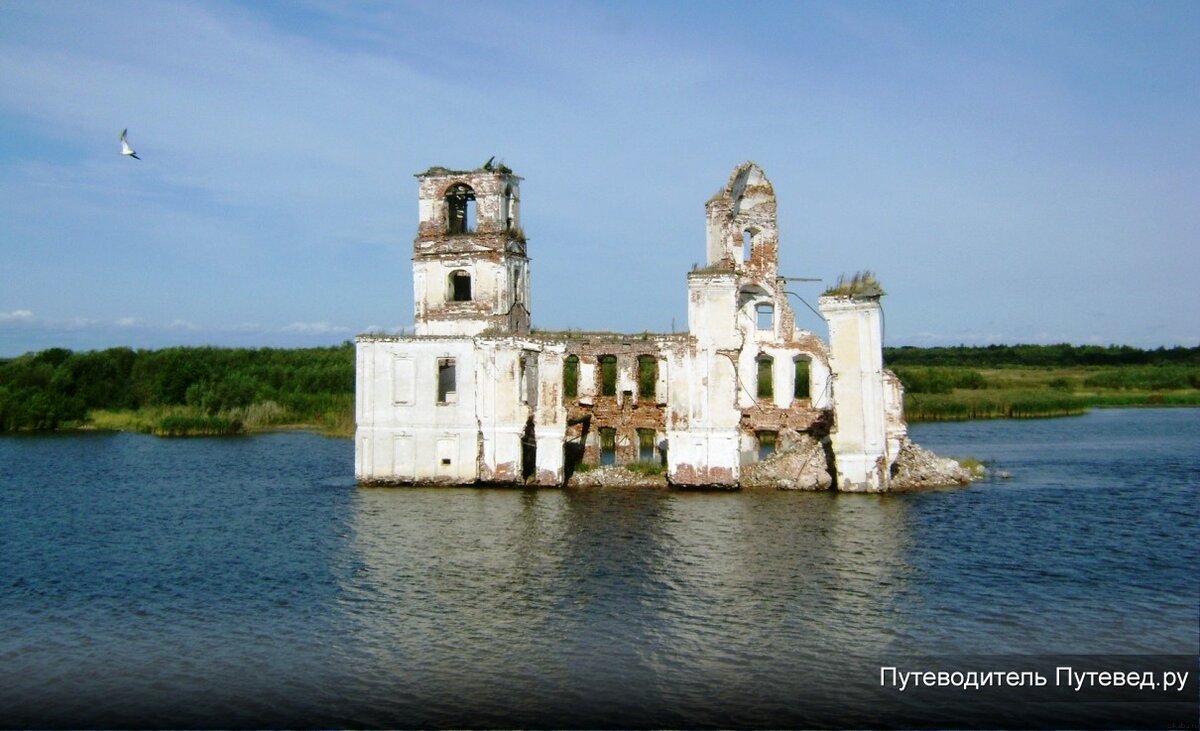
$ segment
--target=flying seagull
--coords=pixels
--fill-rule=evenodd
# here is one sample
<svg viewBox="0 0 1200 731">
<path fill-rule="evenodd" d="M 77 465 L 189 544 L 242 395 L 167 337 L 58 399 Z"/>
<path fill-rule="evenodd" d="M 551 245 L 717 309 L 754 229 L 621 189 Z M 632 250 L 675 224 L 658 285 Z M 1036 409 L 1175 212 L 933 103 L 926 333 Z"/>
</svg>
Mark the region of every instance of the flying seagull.
<svg viewBox="0 0 1200 731">
<path fill-rule="evenodd" d="M 140 160 L 136 152 L 128 143 L 126 137 L 127 129 L 123 129 L 120 138 L 122 149 L 121 154 L 127 156 Z"/>
</svg>

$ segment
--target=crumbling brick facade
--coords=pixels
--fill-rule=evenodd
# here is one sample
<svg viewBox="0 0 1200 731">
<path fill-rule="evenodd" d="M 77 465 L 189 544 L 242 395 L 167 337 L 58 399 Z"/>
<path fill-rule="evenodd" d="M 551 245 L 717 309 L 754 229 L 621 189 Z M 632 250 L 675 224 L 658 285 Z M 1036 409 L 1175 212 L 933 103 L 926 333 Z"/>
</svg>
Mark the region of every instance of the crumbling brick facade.
<svg viewBox="0 0 1200 731">
<path fill-rule="evenodd" d="M 770 483 L 774 469 L 814 463 L 814 444 L 828 443 L 841 425 L 832 389 L 838 361 L 819 336 L 798 327 L 778 265 L 779 239 L 774 188 L 758 166 L 750 162 L 736 167 L 726 185 L 707 203 L 706 263 L 688 274 L 688 333 L 681 334 L 542 333 L 531 331 L 529 259 L 520 218 L 520 180 L 507 166 L 489 164 L 467 172 L 436 167 L 419 174 L 419 223 L 413 251 L 415 335 L 358 337 L 356 473 L 362 482 L 539 484 L 560 485 L 583 466 L 642 463 L 660 465 L 672 485 L 737 487 L 744 467 L 751 464 L 755 484 Z M 875 378 L 888 401 L 879 403 L 879 423 L 903 420 L 896 401 L 898 384 L 880 372 L 866 375 L 856 364 L 855 379 Z M 767 459 L 798 444 L 806 445 L 803 459 Z M 852 441 L 855 449 L 877 442 L 872 435 Z M 861 386 L 838 381 L 838 394 Z M 859 364 L 857 354 L 841 361 Z"/>
</svg>

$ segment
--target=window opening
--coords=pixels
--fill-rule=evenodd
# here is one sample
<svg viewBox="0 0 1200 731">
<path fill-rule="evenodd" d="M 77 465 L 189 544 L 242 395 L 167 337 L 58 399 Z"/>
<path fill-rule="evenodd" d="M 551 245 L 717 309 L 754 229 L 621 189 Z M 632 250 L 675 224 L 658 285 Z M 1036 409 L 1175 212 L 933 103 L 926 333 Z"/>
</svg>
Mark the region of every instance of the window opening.
<svg viewBox="0 0 1200 731">
<path fill-rule="evenodd" d="M 511 231 L 513 227 L 513 211 L 512 190 L 511 186 L 506 186 L 504 194 L 504 200 L 503 204 L 504 210 L 504 226 L 506 231 Z"/>
<path fill-rule="evenodd" d="M 455 359 L 439 359 L 437 364 L 438 368 L 437 403 L 442 404 L 451 404 L 456 402 L 456 372 Z"/>
<path fill-rule="evenodd" d="M 526 425 L 522 438 L 522 479 L 527 482 L 533 477 L 536 470 L 537 460 L 537 444 L 534 421 L 531 416 L 527 421 Z"/>
<path fill-rule="evenodd" d="M 802 357 L 798 357 L 795 361 L 795 365 L 794 398 L 804 400 L 810 399 L 810 368 L 809 359 Z"/>
<path fill-rule="evenodd" d="M 527 352 L 520 358 L 520 379 L 521 401 L 536 407 L 537 403 L 538 376 L 537 359 L 536 354 Z"/>
<path fill-rule="evenodd" d="M 776 452 L 777 432 L 771 431 L 757 431 L 756 435 L 758 443 L 758 457 L 760 462 Z"/>
<path fill-rule="evenodd" d="M 638 357 L 637 361 L 638 365 L 638 393 L 640 398 L 653 398 L 655 394 L 657 378 L 657 360 L 654 356 L 644 355 Z"/>
<path fill-rule="evenodd" d="M 773 330 L 774 326 L 774 308 L 772 304 L 766 303 L 761 303 L 756 305 L 757 325 L 757 329 L 768 331 Z"/>
<path fill-rule="evenodd" d="M 470 301 L 472 297 L 471 284 L 471 277 L 469 273 L 463 270 L 456 270 L 450 274 L 450 278 L 451 301 L 456 302 L 463 302 Z"/>
<path fill-rule="evenodd" d="M 744 230 L 742 237 L 742 259 L 747 262 L 751 260 L 751 256 L 753 241 L 753 233 L 749 230 Z"/>
<path fill-rule="evenodd" d="M 460 234 L 472 232 L 475 227 L 475 194 L 469 186 L 460 183 L 452 187 L 448 192 L 445 199 L 447 214 L 447 231 L 452 234 Z"/>
<path fill-rule="evenodd" d="M 655 431 L 652 429 L 637 429 L 639 448 L 639 462 L 646 463 L 652 463 L 656 462 L 655 447 Z"/>
<path fill-rule="evenodd" d="M 615 438 L 616 432 L 615 428 L 603 427 L 599 429 L 600 449 L 600 465 L 616 465 L 616 442 Z"/>
<path fill-rule="evenodd" d="M 768 399 L 773 398 L 773 359 L 769 356 L 764 354 L 757 357 L 757 397 L 760 399 Z"/>
<path fill-rule="evenodd" d="M 599 358 L 601 369 L 601 396 L 616 396 L 617 369 L 617 360 L 616 356 L 610 355 L 603 355 Z"/>
<path fill-rule="evenodd" d="M 563 371 L 564 391 L 565 396 L 571 398 L 577 397 L 578 393 L 579 359 L 577 355 L 570 355 L 564 361 Z"/>
</svg>

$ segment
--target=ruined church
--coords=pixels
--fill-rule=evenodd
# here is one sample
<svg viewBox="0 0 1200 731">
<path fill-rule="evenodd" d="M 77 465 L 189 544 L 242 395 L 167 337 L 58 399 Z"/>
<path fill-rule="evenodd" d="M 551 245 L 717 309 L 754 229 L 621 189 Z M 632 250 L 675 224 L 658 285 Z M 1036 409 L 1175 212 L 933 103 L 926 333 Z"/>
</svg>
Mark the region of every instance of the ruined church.
<svg viewBox="0 0 1200 731">
<path fill-rule="evenodd" d="M 828 342 L 797 325 L 778 266 L 779 237 L 774 187 L 758 165 L 748 162 L 735 168 L 725 185 L 707 202 L 706 264 L 687 273 L 688 329 L 680 334 L 543 333 L 531 329 L 531 262 L 521 220 L 520 176 L 491 163 L 473 171 L 432 167 L 419 175 L 419 220 L 412 257 L 415 320 L 413 334 L 357 337 L 355 470 L 360 483 L 430 484 L 565 485 L 574 473 L 634 463 L 658 465 L 671 486 L 726 487 L 774 486 L 883 492 L 893 486 L 897 459 L 906 442 L 900 383 L 882 364 L 880 290 L 874 284 L 830 290 L 817 302 L 829 330 Z"/>
</svg>

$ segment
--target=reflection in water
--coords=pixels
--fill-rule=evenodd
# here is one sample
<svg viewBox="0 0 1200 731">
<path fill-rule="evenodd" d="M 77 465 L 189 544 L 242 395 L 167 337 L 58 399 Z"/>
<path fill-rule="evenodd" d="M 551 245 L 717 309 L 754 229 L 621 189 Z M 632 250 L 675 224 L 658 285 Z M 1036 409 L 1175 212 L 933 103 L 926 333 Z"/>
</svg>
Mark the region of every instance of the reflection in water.
<svg viewBox="0 0 1200 731">
<path fill-rule="evenodd" d="M 495 491 L 433 489 L 360 491 L 353 541 L 358 567 L 348 575 L 343 608 L 354 631 L 352 655 L 360 678 L 404 678 L 390 710 L 416 722 L 512 725 L 534 717 L 562 725 L 633 725 L 652 717 L 658 724 L 688 726 L 727 723 L 735 712 L 743 723 L 777 721 L 802 692 L 813 714 L 814 688 L 829 687 L 829 714 L 839 708 L 830 682 L 844 674 L 852 656 L 875 655 L 893 641 L 902 623 L 890 612 L 893 596 L 904 580 L 904 502 L 868 496 L 670 493 L 663 491 Z M 462 698 L 471 698 L 472 716 L 461 716 Z"/>
</svg>

